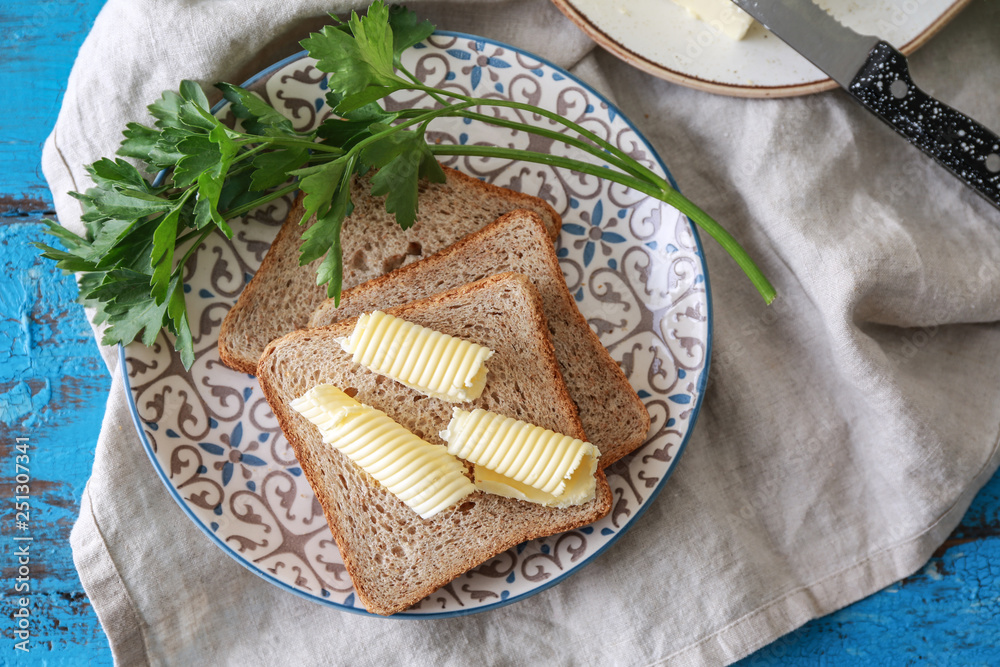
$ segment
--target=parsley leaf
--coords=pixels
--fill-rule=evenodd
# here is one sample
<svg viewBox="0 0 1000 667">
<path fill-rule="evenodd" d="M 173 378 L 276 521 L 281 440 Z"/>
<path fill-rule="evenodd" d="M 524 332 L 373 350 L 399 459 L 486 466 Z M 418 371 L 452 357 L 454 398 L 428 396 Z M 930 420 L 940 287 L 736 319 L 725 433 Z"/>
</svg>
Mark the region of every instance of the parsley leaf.
<svg viewBox="0 0 1000 667">
<path fill-rule="evenodd" d="M 419 21 L 415 12 L 398 5 L 392 5 L 389 10 L 388 22 L 393 34 L 393 54 L 394 62 L 399 65 L 401 54 L 406 50 L 424 40 L 434 32 L 435 26 L 428 20 Z"/>
<path fill-rule="evenodd" d="M 201 86 L 193 81 L 185 80 L 181 82 L 179 89 L 180 95 L 184 100 L 194 103 L 199 107 L 206 110 L 210 109 L 210 105 L 206 96 Z"/>
<path fill-rule="evenodd" d="M 386 197 L 385 206 L 387 212 L 394 213 L 398 224 L 403 229 L 409 229 L 415 221 L 418 207 L 419 180 L 421 176 L 437 182 L 445 182 L 445 176 L 425 140 L 422 132 L 398 131 L 371 145 L 362 152 L 362 160 L 378 170 L 371 179 L 373 195 Z"/>
<path fill-rule="evenodd" d="M 373 73 L 361 57 L 360 49 L 352 36 L 332 26 L 326 26 L 321 31 L 300 42 L 303 47 L 309 51 L 311 56 L 318 59 L 317 65 L 324 71 L 329 72 L 328 83 L 331 89 L 345 95 L 354 94 L 364 90 L 374 79 Z"/>
<path fill-rule="evenodd" d="M 102 303 L 109 327 L 105 330 L 102 342 L 107 345 L 125 341 L 130 342 L 142 334 L 141 339 L 144 345 L 152 345 L 164 323 L 167 301 L 158 304 L 149 292 L 149 275 L 127 269 L 118 269 L 108 273 L 101 284 L 90 292 L 89 297 Z"/>
<path fill-rule="evenodd" d="M 217 83 L 216 87 L 222 91 L 224 98 L 230 102 L 232 111 L 236 117 L 242 120 L 243 129 L 250 134 L 269 136 L 297 136 L 291 121 L 255 94 L 241 87 L 226 83 Z"/>
<path fill-rule="evenodd" d="M 181 104 L 185 101 L 180 94 L 170 91 L 165 91 L 157 101 L 149 105 L 148 109 L 152 115 L 156 118 L 155 125 L 162 130 L 167 128 L 184 129 L 185 125 L 181 121 L 179 117 Z"/>
<path fill-rule="evenodd" d="M 170 163 L 163 165 L 153 159 L 152 154 L 161 136 L 160 131 L 134 122 L 129 122 L 123 134 L 125 138 L 116 154 L 142 160 L 155 167 L 169 166 Z"/>
<path fill-rule="evenodd" d="M 337 193 L 341 188 L 345 179 L 350 173 L 348 166 L 348 159 L 344 158 L 337 160 L 293 171 L 292 175 L 300 177 L 299 186 L 301 190 L 305 195 L 303 202 L 304 214 L 302 219 L 303 223 L 314 216 L 321 218 L 327 214 L 331 207 L 331 203 Z M 306 263 L 317 258 L 318 255 L 302 262 Z"/>
<path fill-rule="evenodd" d="M 132 188 L 125 184 L 123 188 L 106 185 L 88 189 L 85 194 L 69 193 L 89 206 L 80 218 L 85 222 L 92 222 L 114 218 L 134 220 L 144 216 L 168 210 L 172 205 L 169 201 Z"/>
<path fill-rule="evenodd" d="M 360 18 L 353 12 L 348 24 L 358 48 L 359 53 L 374 75 L 373 81 L 388 84 L 400 81 L 394 72 L 393 33 L 389 23 L 389 10 L 380 0 L 370 6 L 365 17 Z"/>
<path fill-rule="evenodd" d="M 195 183 L 200 175 L 209 170 L 218 172 L 222 158 L 222 152 L 218 143 L 212 141 L 208 134 L 191 134 L 176 144 L 181 156 L 172 175 L 173 184 L 179 187 L 184 187 Z"/>
<path fill-rule="evenodd" d="M 140 172 L 130 163 L 124 160 L 103 158 L 88 167 L 87 170 L 96 184 L 103 186 L 118 184 L 127 185 L 134 189 L 146 192 L 152 192 L 149 184 Z"/>
<path fill-rule="evenodd" d="M 354 156 L 348 156 L 308 170 L 308 174 L 300 181 L 301 189 L 307 194 L 303 200 L 304 213 L 302 224 L 315 215 L 316 220 L 303 234 L 303 243 L 300 249 L 299 265 L 304 265 L 326 256 L 317 269 L 317 285 L 327 284 L 327 295 L 339 301 L 342 284 L 342 255 L 340 235 L 344 220 L 354 210 L 351 198 L 351 176 L 354 170 Z"/>
<path fill-rule="evenodd" d="M 151 257 L 152 274 L 149 281 L 151 295 L 158 304 L 163 302 L 166 298 L 173 267 L 174 252 L 180 215 L 180 206 L 177 206 L 163 217 L 159 222 L 153 235 L 153 247 Z"/>
<path fill-rule="evenodd" d="M 182 281 L 178 275 L 171 286 L 170 298 L 166 305 L 166 310 L 172 332 L 175 336 L 174 348 L 180 353 L 182 363 L 186 368 L 190 368 L 194 361 L 193 341 L 187 314 Z"/>
<path fill-rule="evenodd" d="M 381 0 L 377 0 L 369 8 L 366 16 L 360 18 L 353 12 L 347 26 L 351 32 L 346 32 L 339 27 L 329 25 L 299 43 L 318 61 L 317 67 L 328 74 L 327 84 L 330 90 L 342 98 L 335 111 L 346 113 L 379 99 L 407 85 L 394 71 L 393 33 L 389 23 L 390 12 Z"/>
<path fill-rule="evenodd" d="M 317 129 L 317 135 L 328 143 L 348 150 L 354 147 L 359 141 L 372 135 L 371 129 L 372 123 L 379 123 L 387 128 L 397 118 L 399 114 L 385 111 L 376 103 L 370 103 L 352 109 L 348 111 L 338 111 L 340 119 L 330 118 Z M 333 92 L 328 92 L 326 96 L 327 104 L 332 108 L 338 108 L 343 100 L 343 96 Z"/>
<path fill-rule="evenodd" d="M 259 154 L 253 158 L 252 164 L 254 169 L 251 179 L 251 189 L 257 191 L 263 191 L 281 184 L 288 180 L 289 174 L 303 166 L 309 160 L 309 153 L 307 149 L 298 147 L 292 147 Z"/>
</svg>

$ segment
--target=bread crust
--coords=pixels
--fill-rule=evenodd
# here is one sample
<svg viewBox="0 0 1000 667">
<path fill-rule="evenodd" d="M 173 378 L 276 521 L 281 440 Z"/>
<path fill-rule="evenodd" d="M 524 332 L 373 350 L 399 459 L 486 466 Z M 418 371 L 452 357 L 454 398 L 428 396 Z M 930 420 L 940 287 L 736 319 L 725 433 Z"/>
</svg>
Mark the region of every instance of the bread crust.
<svg viewBox="0 0 1000 667">
<path fill-rule="evenodd" d="M 324 327 L 293 332 L 267 345 L 257 368 L 258 381 L 324 511 L 359 600 L 374 614 L 392 614 L 407 608 L 475 566 L 524 541 L 573 529 L 597 520 L 611 511 L 612 495 L 603 472 L 598 470 L 596 499 L 582 506 L 559 509 L 477 492 L 460 505 L 425 521 L 335 449 L 323 443 L 317 429 L 288 407 L 288 402 L 309 387 L 335 378 L 351 378 L 359 400 L 380 409 L 432 443 L 443 444 L 437 432 L 446 426 L 452 405 L 416 394 L 413 390 L 350 363 L 350 356 L 333 341 L 350 333 L 356 320 L 352 318 Z M 389 313 L 420 324 L 449 322 L 452 332 L 495 349 L 484 396 L 470 403 L 582 439 L 585 434 L 556 362 L 538 292 L 525 276 L 507 272 L 424 299 L 385 310 Z M 304 377 L 316 361 L 331 366 Z M 529 362 L 534 366 L 520 378 L 511 376 Z M 501 334 L 495 324 L 507 322 Z M 414 580 L 401 581 L 408 572 Z"/>
</svg>

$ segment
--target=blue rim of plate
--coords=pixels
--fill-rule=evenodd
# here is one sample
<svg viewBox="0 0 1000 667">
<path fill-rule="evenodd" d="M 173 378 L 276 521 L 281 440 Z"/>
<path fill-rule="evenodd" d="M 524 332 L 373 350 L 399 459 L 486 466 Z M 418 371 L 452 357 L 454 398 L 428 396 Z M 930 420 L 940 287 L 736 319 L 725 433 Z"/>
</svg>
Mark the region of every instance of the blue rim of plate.
<svg viewBox="0 0 1000 667">
<path fill-rule="evenodd" d="M 424 620 L 451 618 L 489 611 L 523 600 L 547 589 L 576 574 L 614 544 L 640 519 L 657 497 L 671 476 L 690 439 L 700 413 L 711 366 L 714 315 L 708 269 L 701 240 L 696 226 L 685 216 L 694 238 L 704 277 L 707 312 L 706 350 L 704 367 L 696 383 L 697 395 L 687 432 L 678 447 L 671 465 L 648 499 L 628 522 L 614 536 L 577 566 L 528 591 L 491 604 L 469 609 L 462 609 L 448 612 L 411 614 L 399 613 L 387 617 L 374 614 L 364 609 L 310 595 L 283 582 L 245 560 L 217 536 L 193 513 L 163 470 L 144 431 L 126 371 L 127 363 L 124 345 L 119 344 L 119 366 L 127 396 L 131 416 L 144 448 L 157 474 L 181 509 L 204 534 L 227 555 L 252 573 L 280 588 L 307 600 L 343 611 L 378 618 Z M 433 35 L 478 41 L 501 47 L 534 59 L 575 82 L 615 111 L 629 128 L 646 144 L 655 163 L 663 170 L 670 185 L 680 193 L 676 181 L 655 149 L 629 118 L 602 94 L 563 68 L 530 52 L 496 40 L 460 32 L 436 30 Z M 307 52 L 303 50 L 274 63 L 243 82 L 242 87 L 248 87 L 289 64 L 307 56 Z M 229 102 L 222 100 L 210 110 L 215 113 Z M 154 181 L 161 181 L 165 176 L 165 171 L 159 173 Z"/>
</svg>

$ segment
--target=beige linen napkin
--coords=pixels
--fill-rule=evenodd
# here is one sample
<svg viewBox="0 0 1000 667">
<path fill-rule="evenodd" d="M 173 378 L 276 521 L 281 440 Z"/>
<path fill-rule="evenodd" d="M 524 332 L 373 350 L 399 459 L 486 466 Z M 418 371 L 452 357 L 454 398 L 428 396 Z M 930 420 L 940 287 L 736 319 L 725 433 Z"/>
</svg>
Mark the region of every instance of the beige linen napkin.
<svg viewBox="0 0 1000 667">
<path fill-rule="evenodd" d="M 619 542 L 570 579 L 524 601 L 478 615 L 435 621 L 389 620 L 344 613 L 298 598 L 252 575 L 218 549 L 183 515 L 154 473 L 131 423 L 114 350 L 102 350 L 115 379 L 72 547 L 81 578 L 120 664 L 519 665 L 543 659 L 546 664 L 724 664 L 738 659 L 812 618 L 831 612 L 916 571 L 956 525 L 975 493 L 995 470 L 1000 407 L 1000 214 L 839 92 L 785 100 L 745 100 L 710 95 L 656 80 L 597 50 L 546 1 L 412 2 L 441 27 L 494 37 L 550 58 L 609 94 L 659 150 L 685 193 L 726 225 L 760 263 L 781 296 L 767 309 L 727 256 L 706 238 L 715 314 L 713 369 L 701 416 L 677 470 L 649 511 Z M 84 165 L 114 152 L 126 121 L 146 119 L 145 105 L 183 78 L 235 81 L 291 50 L 304 32 L 300 22 L 361 4 L 312 0 L 109 0 L 82 49 L 56 126 L 44 150 L 44 167 L 62 224 L 79 230 L 79 206 L 65 192 L 86 188 Z M 999 129 L 1000 43 L 995 37 L 1000 6 L 977 1 L 911 60 L 922 88 Z"/>
</svg>

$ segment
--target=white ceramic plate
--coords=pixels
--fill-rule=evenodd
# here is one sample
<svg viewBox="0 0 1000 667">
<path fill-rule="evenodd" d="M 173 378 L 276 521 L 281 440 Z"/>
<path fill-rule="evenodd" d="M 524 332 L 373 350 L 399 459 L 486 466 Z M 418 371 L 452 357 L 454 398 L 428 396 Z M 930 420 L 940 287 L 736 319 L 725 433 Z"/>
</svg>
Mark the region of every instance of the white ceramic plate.
<svg viewBox="0 0 1000 667">
<path fill-rule="evenodd" d="M 671 0 L 552 0 L 557 6 L 599 44 L 625 61 L 656 76 L 694 88 L 727 95 L 749 97 L 777 97 L 807 94 L 835 88 L 836 83 L 780 40 L 755 23 L 743 41 L 733 41 L 708 24 L 696 20 Z M 816 0 L 818 4 L 847 26 L 863 34 L 877 35 L 908 54 L 916 50 L 960 11 L 970 0 Z"/>
<path fill-rule="evenodd" d="M 521 599 L 574 573 L 609 546 L 644 512 L 672 471 L 692 429 L 703 396 L 710 354 L 711 310 L 707 277 L 698 238 L 688 221 L 674 209 L 628 189 L 591 178 L 524 163 L 476 159 L 454 159 L 450 165 L 488 181 L 542 196 L 565 218 L 558 253 L 569 286 L 583 312 L 647 404 L 653 423 L 646 445 L 608 469 L 615 502 L 612 514 L 591 526 L 519 545 L 456 579 L 402 615 L 427 617 L 471 613 Z M 320 508 L 254 378 L 228 369 L 220 363 L 216 344 L 221 321 L 259 265 L 291 203 L 289 198 L 260 209 L 234 225 L 234 239 L 214 235 L 193 255 L 189 267 L 187 300 L 197 360 L 187 372 L 163 335 L 151 349 L 133 343 L 121 350 L 135 421 L 156 470 L 183 510 L 225 553 L 275 585 L 327 605 L 363 614 Z M 652 149 L 612 105 L 566 72 L 509 46 L 467 35 L 441 32 L 407 53 L 407 66 L 429 83 L 488 97 L 514 98 L 553 109 L 611 140 L 662 174 L 667 172 Z M 331 113 L 324 102 L 325 78 L 302 54 L 271 67 L 248 83 L 304 130 Z M 438 140 L 451 143 L 485 142 L 526 148 L 528 137 L 511 131 L 458 121 L 432 126 Z M 426 96 L 395 97 L 394 105 L 428 105 Z M 544 150 L 566 151 L 561 144 L 549 144 Z"/>
</svg>

